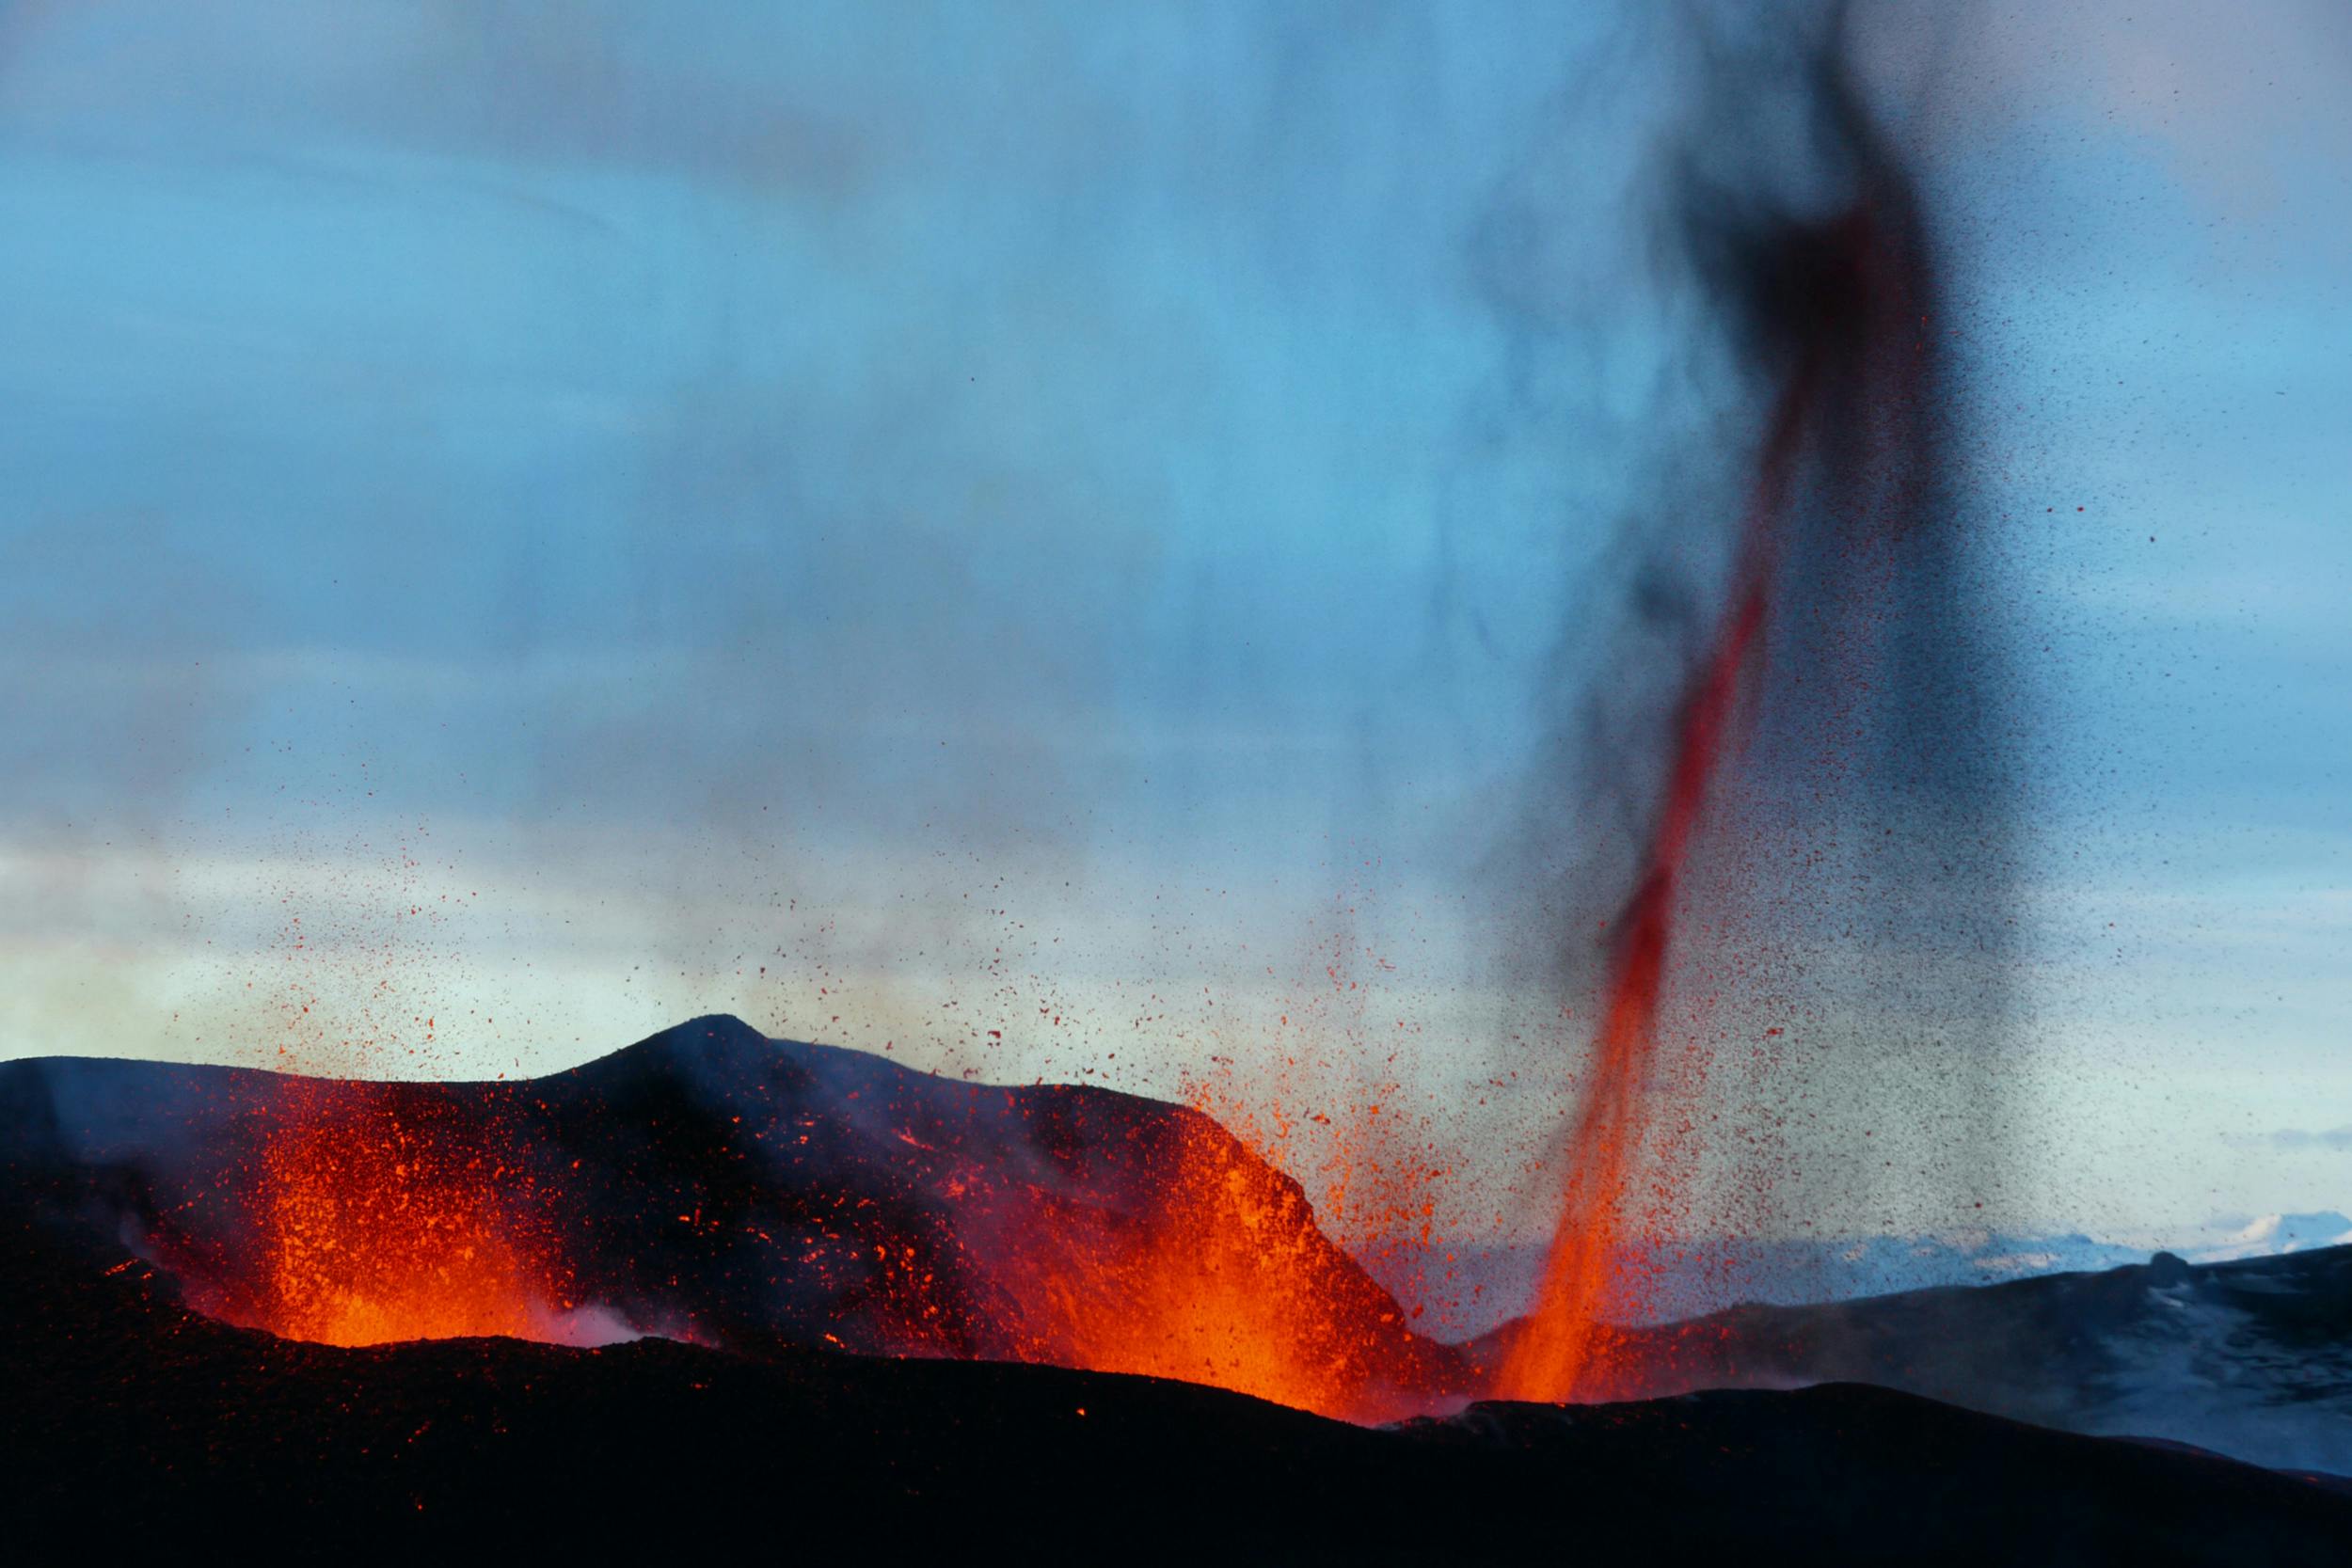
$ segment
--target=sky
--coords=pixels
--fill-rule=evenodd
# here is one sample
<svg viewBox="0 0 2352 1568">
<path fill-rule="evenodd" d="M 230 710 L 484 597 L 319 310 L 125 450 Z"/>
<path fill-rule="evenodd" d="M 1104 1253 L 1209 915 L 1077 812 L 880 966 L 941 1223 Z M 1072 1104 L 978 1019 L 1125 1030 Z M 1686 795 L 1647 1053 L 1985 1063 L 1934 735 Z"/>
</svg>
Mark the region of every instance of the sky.
<svg viewBox="0 0 2352 1568">
<path fill-rule="evenodd" d="M 1506 1229 L 1571 1091 L 1517 906 L 1494 891 L 1558 682 L 1624 679 L 1601 652 L 1564 674 L 1564 633 L 1614 591 L 1621 520 L 1722 430 L 1703 390 L 1659 417 L 1694 324 L 1650 273 L 1658 148 L 1691 129 L 1682 32 L 1643 6 L 564 6 L 117 2 L 0 12 L 0 1054 L 126 1054 L 388 1075 L 509 1076 L 558 1069 L 707 1010 L 956 1074 L 1210 1095 L 1263 1124 L 1389 1101 L 1455 1169 L 1449 1222 Z M 2352 24 L 2328 5 L 1857 8 L 1858 59 L 1915 166 L 1947 273 L 1982 589 L 2010 644 L 2026 836 L 2002 1223 L 2153 1236 L 2278 1210 L 2352 1209 L 2352 832 L 2344 816 L 2352 575 Z M 1848 1097 L 1796 1145 L 1950 1106 L 1825 1044 L 1808 1082 Z M 1828 985 L 1823 1040 L 1871 1032 L 1871 984 L 1860 972 Z M 1947 1181 L 1883 1205 L 1888 1224 L 1949 1226 Z"/>
</svg>

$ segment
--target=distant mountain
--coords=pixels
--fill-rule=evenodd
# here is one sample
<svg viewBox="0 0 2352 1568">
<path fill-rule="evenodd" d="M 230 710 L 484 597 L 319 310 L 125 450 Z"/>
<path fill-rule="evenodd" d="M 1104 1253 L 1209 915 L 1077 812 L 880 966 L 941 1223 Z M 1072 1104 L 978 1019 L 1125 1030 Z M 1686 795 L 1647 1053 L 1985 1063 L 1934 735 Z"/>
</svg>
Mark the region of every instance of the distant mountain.
<svg viewBox="0 0 2352 1568">
<path fill-rule="evenodd" d="M 1650 1397 L 1694 1389 L 1866 1381 L 2001 1416 L 2082 1433 L 2174 1441 L 2285 1469 L 2352 1475 L 2352 1247 L 2331 1247 L 2213 1263 L 2191 1263 L 2172 1254 L 2099 1273 L 2052 1275 L 1975 1287 L 1947 1287 L 1810 1306 L 1743 1306 L 1692 1320 L 1627 1331 L 1617 1346 L 1618 1382 L 1599 1394 Z M 1473 1348 L 1476 1359 L 1498 1357 L 1518 1327 L 1509 1323 Z"/>
<path fill-rule="evenodd" d="M 1841 1300 L 1922 1288 L 1981 1284 L 2054 1273 L 2090 1271 L 2148 1261 L 2152 1250 L 2075 1234 L 2032 1236 L 1979 1232 L 1953 1236 L 1854 1235 L 1775 1241 L 1726 1238 L 1668 1245 L 1628 1245 L 1619 1259 L 1621 1275 L 1644 1281 L 1636 1313 L 1642 1323 L 1672 1322 L 1743 1303 L 1786 1305 Z M 1426 1302 L 1442 1336 L 1470 1338 L 1491 1331 L 1532 1297 L 1545 1259 L 1541 1246 L 1478 1247 L 1462 1243 L 1439 1249 L 1451 1259 L 1442 1271 L 1432 1271 L 1425 1245 L 1376 1243 L 1358 1249 L 1370 1274 L 1409 1307 Z"/>
<path fill-rule="evenodd" d="M 2330 1211 L 2260 1216 L 2216 1241 L 2182 1251 L 2197 1261 L 2221 1261 L 2246 1258 L 2277 1256 L 2313 1248 L 2352 1244 L 2352 1219 L 2340 1212 Z"/>
</svg>

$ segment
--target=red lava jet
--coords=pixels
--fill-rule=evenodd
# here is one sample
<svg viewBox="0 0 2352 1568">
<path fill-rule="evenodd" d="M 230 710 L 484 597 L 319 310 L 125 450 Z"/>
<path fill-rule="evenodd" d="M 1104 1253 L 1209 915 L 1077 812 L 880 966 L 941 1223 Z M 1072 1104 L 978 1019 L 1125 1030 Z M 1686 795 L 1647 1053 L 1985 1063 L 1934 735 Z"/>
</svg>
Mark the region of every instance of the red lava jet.
<svg viewBox="0 0 2352 1568">
<path fill-rule="evenodd" d="M 1777 532 L 1804 415 L 1805 375 L 1785 393 L 1765 448 L 1756 493 L 1745 520 L 1732 598 L 1710 654 L 1689 695 L 1640 886 L 1616 930 L 1602 1019 L 1593 1048 L 1586 1094 L 1568 1140 L 1561 1212 L 1533 1309 L 1498 1374 L 1495 1391 L 1508 1399 L 1572 1399 L 1607 1330 L 1598 1316 L 1613 1279 L 1629 1175 L 1640 1155 L 1661 995 L 1681 876 L 1712 781 L 1730 739 L 1736 704 L 1760 656 L 1771 608 L 1770 581 L 1778 552 Z"/>
<path fill-rule="evenodd" d="M 1931 505 L 1933 294 L 1911 194 L 1854 100 L 1852 86 L 1833 69 L 1817 92 L 1829 143 L 1855 166 L 1856 198 L 1826 219 L 1761 218 L 1743 228 L 1719 214 L 1740 207 L 1731 198 L 1692 217 L 1692 246 L 1708 283 L 1732 299 L 1743 352 L 1774 388 L 1762 430 L 1723 608 L 1681 696 L 1630 898 L 1612 926 L 1599 1012 L 1580 1108 L 1563 1146 L 1557 1222 L 1534 1309 L 1511 1337 L 1492 1390 L 1504 1397 L 1551 1402 L 1623 1389 L 1639 1370 L 1612 1364 L 1629 1342 L 1609 1326 L 1639 1284 L 1622 1277 L 1619 1263 L 1644 1216 L 1630 1212 L 1637 1172 L 1668 1200 L 1682 1175 L 1645 1146 L 1656 1104 L 1661 1008 L 1692 854 L 1706 815 L 1763 702 L 1772 699 L 1816 710 L 1847 703 L 1869 680 L 1853 647 L 1832 650 L 1828 676 L 1767 691 L 1763 678 L 1787 594 L 1800 594 L 1808 629 L 1887 615 L 1885 562 Z M 1791 560 L 1826 551 L 1852 563 L 1835 573 Z"/>
</svg>

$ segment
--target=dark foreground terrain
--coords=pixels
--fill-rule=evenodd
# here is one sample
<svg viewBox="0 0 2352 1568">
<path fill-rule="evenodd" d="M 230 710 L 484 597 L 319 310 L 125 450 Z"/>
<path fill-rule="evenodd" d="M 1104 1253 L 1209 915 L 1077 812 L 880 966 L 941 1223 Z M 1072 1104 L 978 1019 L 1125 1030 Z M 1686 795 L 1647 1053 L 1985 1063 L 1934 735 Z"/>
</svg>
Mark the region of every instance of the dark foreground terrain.
<svg viewBox="0 0 2352 1568">
<path fill-rule="evenodd" d="M 489 1338 L 344 1350 L 287 1341 L 190 1313 L 145 1265 L 114 1268 L 11 1198 L 0 1283 L 1 1486 L 11 1545 L 36 1554 L 329 1550 L 371 1560 L 425 1550 L 570 1552 L 850 1549 L 878 1561 L 954 1552 L 959 1558 L 1457 1560 L 1485 1555 L 1644 1560 L 2327 1563 L 2352 1560 L 2352 1499 L 2312 1482 L 2197 1453 L 2047 1431 L 1865 1386 L 1725 1392 L 1577 1409 L 1480 1403 L 1451 1418 L 1365 1429 L 1185 1384 L 1031 1366 L 855 1356 L 782 1345 L 761 1355 L 649 1339 L 591 1351 Z"/>
</svg>

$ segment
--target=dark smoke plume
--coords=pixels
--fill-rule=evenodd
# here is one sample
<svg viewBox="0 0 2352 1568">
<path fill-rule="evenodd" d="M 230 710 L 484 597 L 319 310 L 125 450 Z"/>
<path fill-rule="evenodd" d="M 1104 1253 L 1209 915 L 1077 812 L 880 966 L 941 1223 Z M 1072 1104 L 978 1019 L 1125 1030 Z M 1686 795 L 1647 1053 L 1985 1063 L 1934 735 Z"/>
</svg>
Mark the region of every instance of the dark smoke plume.
<svg viewBox="0 0 2352 1568">
<path fill-rule="evenodd" d="M 1711 451 L 1666 454 L 1673 477 L 1625 528 L 1629 563 L 1597 684 L 1562 680 L 1525 832 L 1571 1017 L 1590 1021 L 1591 1044 L 1556 1172 L 1560 1218 L 1537 1307 L 1503 1374 L 1506 1393 L 1557 1399 L 1591 1387 L 1607 1366 L 1606 1318 L 1637 1307 L 1645 1243 L 1708 1227 L 1861 1224 L 1899 1186 L 1906 1209 L 1960 1224 L 1999 1175 L 2017 799 L 1997 629 L 1985 608 L 1959 456 L 1935 240 L 1911 149 L 1887 129 L 1842 9 L 1811 15 L 1731 8 L 1693 20 L 1684 36 L 1696 67 L 1694 112 L 1658 163 L 1657 286 L 1690 300 L 1701 329 L 1673 396 L 1714 400 L 1708 420 L 1661 419 L 1661 429 L 1714 431 Z"/>
</svg>

